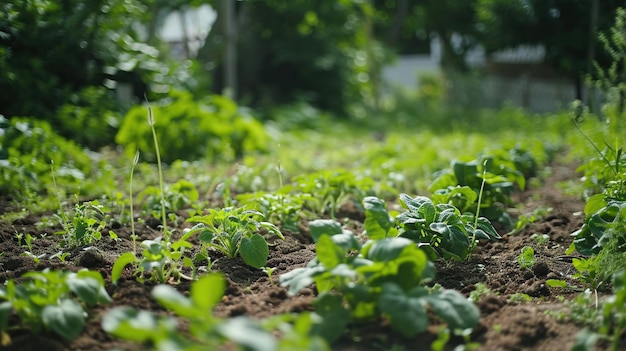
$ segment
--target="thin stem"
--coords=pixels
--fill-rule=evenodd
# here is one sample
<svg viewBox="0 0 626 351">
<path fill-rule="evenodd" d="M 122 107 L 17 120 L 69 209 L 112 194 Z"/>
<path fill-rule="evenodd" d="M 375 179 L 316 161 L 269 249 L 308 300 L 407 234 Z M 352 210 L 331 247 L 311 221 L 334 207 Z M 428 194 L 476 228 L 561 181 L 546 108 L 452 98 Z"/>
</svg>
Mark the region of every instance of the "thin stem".
<svg viewBox="0 0 626 351">
<path fill-rule="evenodd" d="M 130 203 L 130 210 L 131 232 L 131 237 L 133 241 L 133 252 L 136 253 L 136 239 L 137 237 L 135 231 L 134 215 L 133 196 L 133 178 L 135 166 L 137 165 L 140 155 L 139 150 L 137 150 L 134 158 L 130 173 L 129 191 L 130 199 L 129 197 Z"/>
<path fill-rule="evenodd" d="M 155 123 L 151 106 L 149 102 L 146 97 L 146 101 L 148 106 L 148 122 L 151 127 L 155 149 L 157 160 L 158 171 L 159 177 L 159 182 L 161 202 L 161 210 L 163 231 L 165 240 L 169 241 L 170 232 L 167 228 L 167 222 L 165 205 L 164 184 L 163 176 L 162 165 L 159 147 L 158 140 L 156 133 L 155 127 Z"/>
<path fill-rule="evenodd" d="M 472 237 L 472 244 L 470 245 L 474 246 L 475 244 L 476 231 L 478 226 L 478 221 L 480 213 L 480 208 L 481 206 L 483 193 L 486 180 L 486 171 L 487 161 L 486 159 L 483 163 L 483 170 L 481 186 L 479 191 L 477 207 L 475 217 L 474 225 L 474 229 Z"/>
</svg>

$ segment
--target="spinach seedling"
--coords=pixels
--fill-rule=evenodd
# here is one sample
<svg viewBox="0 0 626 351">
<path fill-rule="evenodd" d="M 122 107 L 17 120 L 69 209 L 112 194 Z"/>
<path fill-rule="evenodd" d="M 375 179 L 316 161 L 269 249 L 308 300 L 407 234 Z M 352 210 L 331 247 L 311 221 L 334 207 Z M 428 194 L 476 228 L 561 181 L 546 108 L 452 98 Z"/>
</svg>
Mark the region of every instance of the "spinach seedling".
<svg viewBox="0 0 626 351">
<path fill-rule="evenodd" d="M 441 257 L 448 259 L 462 260 L 467 258 L 479 239 L 493 240 L 502 239 L 489 220 L 484 217 L 475 218 L 474 214 L 468 213 L 461 214 L 457 208 L 450 204 L 434 204 L 432 200 L 423 196 L 413 198 L 406 194 L 401 194 L 399 199 L 400 203 L 407 211 L 399 214 L 395 220 L 399 228 L 399 236 L 411 239 L 424 249 L 428 254 L 429 258 L 434 259 Z"/>
<path fill-rule="evenodd" d="M 229 258 L 241 256 L 245 263 L 254 268 L 260 268 L 265 266 L 269 255 L 269 247 L 265 238 L 261 233 L 273 234 L 284 240 L 284 236 L 273 223 L 262 221 L 263 213 L 245 208 L 227 207 L 219 210 L 211 209 L 207 215 L 190 217 L 187 221 L 199 223 L 193 227 L 184 231 L 186 237 L 197 234 L 200 241 L 209 247 L 220 251 Z"/>
<path fill-rule="evenodd" d="M 428 288 L 421 284 L 434 276 L 434 267 L 424 252 L 409 239 L 400 237 L 385 238 L 361 244 L 353 233 L 342 229 L 338 223 L 327 220 L 319 220 L 310 223 L 311 233 L 316 243 L 317 257 L 304 267 L 295 269 L 279 277 L 282 286 L 287 286 L 290 295 L 315 282 L 319 294 L 314 303 L 317 312 L 323 320 L 323 324 L 317 327 L 317 332 L 331 342 L 340 336 L 351 321 L 370 320 L 380 317 L 386 318 L 394 329 L 407 336 L 414 335 L 423 331 L 428 327 L 427 306 L 452 328 L 472 328 L 477 325 L 479 314 L 478 309 L 458 292 L 437 287 Z"/>
</svg>

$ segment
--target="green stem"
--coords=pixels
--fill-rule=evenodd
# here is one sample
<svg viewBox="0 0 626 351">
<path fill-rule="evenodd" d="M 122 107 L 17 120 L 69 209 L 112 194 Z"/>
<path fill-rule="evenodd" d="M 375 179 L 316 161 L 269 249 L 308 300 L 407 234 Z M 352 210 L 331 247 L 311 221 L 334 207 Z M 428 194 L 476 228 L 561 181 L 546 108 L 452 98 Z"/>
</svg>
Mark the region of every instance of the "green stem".
<svg viewBox="0 0 626 351">
<path fill-rule="evenodd" d="M 161 202 L 161 210 L 163 231 L 165 240 L 169 241 L 170 234 L 167 228 L 167 222 L 165 205 L 164 186 L 163 173 L 162 169 L 162 165 L 159 147 L 158 140 L 156 133 L 155 127 L 155 123 L 151 106 L 148 100 L 146 99 L 149 114 L 148 119 L 149 124 L 151 127 L 157 160 L 157 164 L 159 177 L 159 182 Z"/>
<path fill-rule="evenodd" d="M 136 239 L 137 237 L 135 231 L 134 215 L 133 192 L 133 178 L 135 166 L 137 165 L 140 155 L 139 150 L 137 150 L 134 158 L 130 173 L 129 190 L 130 199 L 129 197 L 130 206 L 130 210 L 131 232 L 131 237 L 133 241 L 133 253 L 136 253 Z"/>
<path fill-rule="evenodd" d="M 475 238 L 476 234 L 475 233 L 477 229 L 478 225 L 478 221 L 480 213 L 480 209 L 482 201 L 482 198 L 484 190 L 486 175 L 486 169 L 487 161 L 486 159 L 483 163 L 483 169 L 482 180 L 480 189 L 478 197 L 477 206 L 475 217 L 474 226 L 474 230 L 472 236 L 472 244 L 471 242 L 472 248 L 475 244 Z"/>
</svg>

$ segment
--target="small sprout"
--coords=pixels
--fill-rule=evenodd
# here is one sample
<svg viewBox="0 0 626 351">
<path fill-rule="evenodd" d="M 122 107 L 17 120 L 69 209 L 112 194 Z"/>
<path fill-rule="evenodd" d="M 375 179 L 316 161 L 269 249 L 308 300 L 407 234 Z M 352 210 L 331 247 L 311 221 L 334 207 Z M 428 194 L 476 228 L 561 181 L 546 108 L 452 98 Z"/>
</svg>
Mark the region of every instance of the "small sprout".
<svg viewBox="0 0 626 351">
<path fill-rule="evenodd" d="M 276 267 L 273 267 L 273 268 L 265 266 L 261 268 L 266 274 L 270 282 L 271 286 L 275 286 L 275 285 L 272 279 L 272 275 L 273 273 L 276 269 Z"/>
<path fill-rule="evenodd" d="M 535 261 L 535 253 L 533 248 L 529 246 L 525 246 L 522 250 L 522 253 L 516 257 L 516 261 L 520 264 L 521 268 L 530 268 L 534 265 Z"/>
</svg>

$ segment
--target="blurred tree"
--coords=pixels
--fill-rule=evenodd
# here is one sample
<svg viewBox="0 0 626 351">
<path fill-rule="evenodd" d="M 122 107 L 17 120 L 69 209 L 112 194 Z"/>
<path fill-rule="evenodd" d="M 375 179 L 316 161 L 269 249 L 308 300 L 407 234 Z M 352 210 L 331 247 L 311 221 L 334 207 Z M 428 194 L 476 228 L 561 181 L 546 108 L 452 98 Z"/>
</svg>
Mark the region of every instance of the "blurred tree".
<svg viewBox="0 0 626 351">
<path fill-rule="evenodd" d="M 591 60 L 596 60 L 602 65 L 608 63 L 608 56 L 595 52 L 598 31 L 605 31 L 611 26 L 617 6 L 624 6 L 624 0 L 477 0 L 478 28 L 480 32 L 479 38 L 488 53 L 505 48 L 511 48 L 524 44 L 542 44 L 546 50 L 545 63 L 578 83 L 578 98 L 581 94 L 581 76 L 590 72 Z"/>
<path fill-rule="evenodd" d="M 239 99 L 254 104 L 270 105 L 288 103 L 300 100 L 307 101 L 323 109 L 344 115 L 351 103 L 367 101 L 373 97 L 372 69 L 373 61 L 377 58 L 370 33 L 370 25 L 373 12 L 369 2 L 353 0 L 325 1 L 321 0 L 266 0 L 238 2 L 236 11 L 239 30 L 237 63 Z M 220 61 L 224 49 L 223 14 L 218 14 L 218 20 L 214 25 L 204 47 L 199 54 L 199 60 L 217 63 L 216 67 L 223 67 L 224 62 Z M 214 91 L 221 92 L 223 84 L 222 73 L 214 75 Z"/>
<path fill-rule="evenodd" d="M 376 11 L 376 19 L 375 34 L 378 39 L 399 54 L 430 53 L 430 40 L 434 35 L 439 39 L 442 51 L 441 62 L 442 68 L 453 71 L 467 71 L 468 68 L 465 61 L 466 52 L 476 45 L 476 19 L 475 6 L 476 0 L 426 0 L 422 1 L 400 0 L 374 0 L 373 4 Z"/>
<path fill-rule="evenodd" d="M 143 97 L 149 88 L 144 82 L 149 81 L 155 91 L 164 93 L 175 80 L 176 66 L 168 65 L 155 47 L 144 43 L 136 25 L 150 21 L 150 8 L 160 0 L 6 0 L 0 4 L 0 93 L 0 114 L 7 116 L 29 116 L 48 120 L 61 134 L 94 147 L 112 141 L 112 130 L 118 122 L 109 111 L 119 109 L 114 103 L 112 88 L 122 81 L 134 86 L 136 96 Z M 102 111 L 101 115 L 89 115 L 96 111 Z"/>
</svg>

